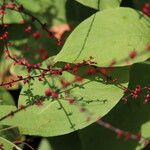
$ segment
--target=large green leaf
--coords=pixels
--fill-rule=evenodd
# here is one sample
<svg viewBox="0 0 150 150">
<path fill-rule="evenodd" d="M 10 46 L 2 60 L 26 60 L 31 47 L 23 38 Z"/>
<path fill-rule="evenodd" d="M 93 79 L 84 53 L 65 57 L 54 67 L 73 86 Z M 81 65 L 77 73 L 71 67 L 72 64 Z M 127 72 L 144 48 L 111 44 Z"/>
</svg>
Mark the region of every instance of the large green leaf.
<svg viewBox="0 0 150 150">
<path fill-rule="evenodd" d="M 143 91 L 137 99 L 133 99 L 132 97 L 128 98 L 128 100 L 126 104 L 125 105 L 122 101 L 107 115 L 101 120 L 103 120 L 123 130 L 128 131 L 134 134 L 141 132 L 142 136 L 146 138 L 150 139 L 150 111 L 149 107 L 150 107 L 149 103 L 147 104 L 143 104 L 145 98 L 143 97 L 146 95 L 146 91 Z M 94 150 L 104 149 L 111 150 L 113 149 L 118 150 L 141 150 L 144 145 L 144 143 L 139 142 L 136 140 L 132 140 L 126 141 L 123 136 L 121 139 L 118 139 L 116 134 L 108 129 L 105 129 L 105 128 L 95 124 L 92 125 L 80 131 L 80 136 L 81 142 L 83 146 L 83 150 L 91 150 L 94 146 Z M 132 68 L 131 67 L 129 88 L 134 90 L 137 85 L 141 85 L 143 87 L 150 85 L 150 62 L 145 62 L 147 63 L 135 64 Z"/>
<path fill-rule="evenodd" d="M 23 150 L 17 146 L 13 143 L 9 141 L 8 140 L 1 137 L 0 138 L 0 144 L 2 144 L 2 150 L 4 149 L 5 150 L 13 150 L 11 149 L 19 150 Z"/>
<path fill-rule="evenodd" d="M 14 146 L 12 142 L 11 144 L 11 141 L 15 141 L 17 139 L 21 139 L 21 136 L 19 134 L 17 129 L 15 128 L 17 127 L 15 127 L 11 129 L 11 128 L 7 130 L 6 128 L 8 128 L 8 126 L 2 126 L 1 124 L 0 129 L 0 145 L 1 143 L 4 144 L 4 148 L 6 148 L 8 146 L 12 146 L 12 145 Z M 6 89 L 2 88 L 0 88 L 0 105 L 2 106 L 6 106 L 10 105 L 12 106 L 14 105 L 14 101 L 12 97 L 7 91 Z M 10 149 L 9 149 L 7 150 L 12 150 Z M 3 139 L 4 138 L 6 139 Z M 10 141 L 7 141 L 8 140 Z"/>
<path fill-rule="evenodd" d="M 144 15 L 140 12 L 129 8 L 117 8 L 113 9 L 109 9 L 98 12 L 80 24 L 72 33 L 67 40 L 63 48 L 60 53 L 56 56 L 55 61 L 69 62 L 72 63 L 81 62 L 86 59 L 92 56 L 97 63 L 98 66 L 107 66 L 115 59 L 118 63 L 115 65 L 120 66 L 127 65 L 126 60 L 128 58 L 131 51 L 136 50 L 139 55 L 134 59 L 130 60 L 131 64 L 137 62 L 146 60 L 150 56 L 149 52 L 145 53 L 142 53 L 145 49 L 147 45 L 150 40 L 150 20 Z"/>
<path fill-rule="evenodd" d="M 49 24 L 49 25 L 56 24 L 61 24 L 66 22 L 65 11 L 65 6 L 66 0 L 62 0 L 58 2 L 57 0 L 37 0 L 33 0 L 31 4 L 31 1 L 29 0 L 15 0 L 18 2 L 16 3 L 22 4 L 27 12 L 29 12 L 33 15 L 34 15 L 39 18 L 42 22 L 45 22 Z M 17 23 L 21 21 L 22 19 L 22 15 L 21 17 L 20 13 L 14 11 L 12 12 L 11 10 L 7 10 L 6 12 L 7 14 L 4 19 L 5 19 L 4 21 L 8 23 Z M 0 2 L 1 5 L 3 3 L 1 2 Z"/>
<path fill-rule="evenodd" d="M 87 6 L 97 9 L 101 10 L 109 8 L 118 7 L 119 7 L 122 0 L 110 0 L 112 1 L 108 0 L 75 0 Z"/>
<path fill-rule="evenodd" d="M 56 25 L 67 23 L 77 23 L 86 18 L 90 15 L 94 13 L 96 11 L 89 8 L 87 8 L 81 5 L 74 0 L 60 0 L 62 1 L 54 0 L 32 0 L 32 4 L 30 0 L 16 0 L 17 2 L 18 3 L 23 5 L 25 9 L 26 12 L 31 14 L 38 18 L 39 19 L 44 23 L 44 22 L 51 27 L 51 26 Z M 6 14 L 4 20 L 7 23 L 19 23 L 22 19 L 22 15 L 21 17 L 20 13 L 10 10 L 6 10 Z M 24 16 L 24 18 L 28 20 L 30 18 Z M 74 11 L 75 11 L 75 13 L 71 13 Z M 1 5 L 3 3 L 1 2 L 0 2 Z M 8 2 L 10 1 L 8 0 L 7 0 Z"/>
<path fill-rule="evenodd" d="M 40 99 L 43 99 L 44 94 L 46 89 L 50 86 L 54 86 L 60 88 L 60 92 L 62 92 L 60 99 L 56 100 L 51 100 L 45 101 L 41 107 L 34 105 L 28 108 L 27 110 L 16 113 L 14 117 L 6 119 L 0 123 L 7 125 L 11 125 L 18 126 L 21 132 L 21 133 L 25 134 L 45 136 L 54 136 L 64 134 L 83 128 L 91 123 L 96 121 L 99 116 L 103 116 L 109 112 L 117 103 L 123 95 L 123 92 L 124 91 L 112 84 L 106 84 L 102 82 L 101 83 L 102 77 L 98 74 L 91 77 L 86 77 L 82 83 L 73 84 L 66 89 L 61 89 L 63 87 L 60 83 L 60 78 L 64 78 L 71 82 L 74 78 L 74 75 L 68 72 L 64 72 L 62 76 L 58 77 L 59 76 L 46 77 L 44 82 L 42 82 L 37 79 L 33 80 L 27 85 L 24 86 L 21 92 L 19 99 L 19 105 L 24 105 L 28 102 Z M 128 81 L 128 68 L 116 68 L 111 76 L 118 78 L 118 82 L 119 82 L 125 85 Z M 69 91 L 73 97 L 77 100 L 77 105 L 70 105 L 64 97 L 64 91 Z M 8 112 L 15 109 L 15 107 L 3 107 L 3 105 L 0 109 L 0 116 L 2 116 Z M 90 123 L 85 121 L 89 116 L 89 114 L 80 112 L 81 104 L 92 114 Z M 81 71 L 82 71 L 86 68 L 82 68 Z M 36 74 L 40 74 L 37 71 Z M 75 125 L 74 128 L 71 126 Z"/>
<path fill-rule="evenodd" d="M 2 88 L 0 88 L 0 105 L 14 105 L 14 101 L 13 98 L 10 94 L 11 93 L 8 93 L 6 89 Z"/>
</svg>

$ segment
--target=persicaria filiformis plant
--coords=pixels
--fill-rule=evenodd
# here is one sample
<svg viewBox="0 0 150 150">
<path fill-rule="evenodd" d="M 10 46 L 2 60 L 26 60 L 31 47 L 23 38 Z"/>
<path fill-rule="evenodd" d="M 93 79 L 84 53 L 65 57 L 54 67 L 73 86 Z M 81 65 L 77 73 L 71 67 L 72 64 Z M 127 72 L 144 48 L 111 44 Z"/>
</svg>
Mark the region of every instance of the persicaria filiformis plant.
<svg viewBox="0 0 150 150">
<path fill-rule="evenodd" d="M 24 150 L 28 149 L 35 150 L 110 150 L 142 150 L 149 148 L 150 136 L 150 32 L 150 5 L 149 1 L 135 0 L 130 1 L 126 0 L 37 0 L 1 0 L 0 3 L 0 150 Z"/>
</svg>

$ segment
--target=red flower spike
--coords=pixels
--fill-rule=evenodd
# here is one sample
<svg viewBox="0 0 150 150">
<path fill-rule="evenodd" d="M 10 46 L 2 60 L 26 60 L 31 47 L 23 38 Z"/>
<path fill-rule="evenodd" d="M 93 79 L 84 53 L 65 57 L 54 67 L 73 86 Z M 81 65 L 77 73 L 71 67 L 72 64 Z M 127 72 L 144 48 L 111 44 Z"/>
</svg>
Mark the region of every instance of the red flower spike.
<svg viewBox="0 0 150 150">
<path fill-rule="evenodd" d="M 125 135 L 125 140 L 130 140 L 131 138 L 131 134 L 128 132 L 126 132 Z"/>
<path fill-rule="evenodd" d="M 100 68 L 100 73 L 105 74 L 103 75 L 107 75 L 108 69 L 104 68 Z"/>
<path fill-rule="evenodd" d="M 35 64 L 34 63 L 33 67 L 38 69 L 39 67 L 40 69 L 41 64 L 39 63 Z"/>
<path fill-rule="evenodd" d="M 46 72 L 46 71 L 42 71 L 41 75 L 44 79 Z"/>
<path fill-rule="evenodd" d="M 144 13 L 149 16 L 150 16 L 150 3 L 145 3 L 142 9 L 143 13 Z"/>
<path fill-rule="evenodd" d="M 146 97 L 148 99 L 150 99 L 150 94 L 147 94 Z"/>
<path fill-rule="evenodd" d="M 97 69 L 95 68 L 90 68 L 86 70 L 86 73 L 89 75 L 95 74 L 97 71 Z"/>
<path fill-rule="evenodd" d="M 51 74 L 56 75 L 62 75 L 62 70 L 50 70 L 51 72 Z"/>
<path fill-rule="evenodd" d="M 12 46 L 12 43 L 8 42 L 7 43 L 6 45 L 8 46 Z"/>
<path fill-rule="evenodd" d="M 62 44 L 62 43 L 59 39 L 57 42 L 57 46 L 61 46 Z"/>
<path fill-rule="evenodd" d="M 136 136 L 137 140 L 140 141 L 142 136 L 141 133 L 137 133 Z"/>
<path fill-rule="evenodd" d="M 8 8 L 12 8 L 16 6 L 16 4 L 14 3 L 10 3 L 3 5 Z"/>
<path fill-rule="evenodd" d="M 74 81 L 77 82 L 82 82 L 83 81 L 83 77 L 79 75 L 77 75 L 74 77 Z"/>
<path fill-rule="evenodd" d="M 137 52 L 138 51 L 134 50 L 130 52 L 129 55 L 130 58 L 133 59 L 137 56 Z"/>
<path fill-rule="evenodd" d="M 141 88 L 142 89 L 140 85 L 139 84 L 133 92 L 132 91 L 132 96 L 133 98 L 137 98 L 140 92 L 141 92 Z"/>
<path fill-rule="evenodd" d="M 70 85 L 70 83 L 64 79 L 63 79 L 60 81 L 63 88 L 65 88 Z"/>
<path fill-rule="evenodd" d="M 72 104 L 70 105 L 74 104 L 75 100 L 73 99 L 68 99 L 69 104 Z"/>
<path fill-rule="evenodd" d="M 42 77 L 38 77 L 39 82 L 40 81 L 43 81 Z"/>
<path fill-rule="evenodd" d="M 3 38 L 4 37 L 0 36 L 0 40 L 3 40 Z"/>
<path fill-rule="evenodd" d="M 116 132 L 117 134 L 118 139 L 119 138 L 123 137 L 123 131 L 122 131 L 118 129 Z"/>
<path fill-rule="evenodd" d="M 75 65 L 72 69 L 73 72 L 76 73 L 78 72 L 78 67 L 76 66 Z"/>
<path fill-rule="evenodd" d="M 37 39 L 41 37 L 41 34 L 39 32 L 35 32 L 31 35 L 36 39 Z"/>
<path fill-rule="evenodd" d="M 45 48 L 42 48 L 36 51 L 40 54 L 41 54 L 45 52 Z"/>
<path fill-rule="evenodd" d="M 150 43 L 148 43 L 146 49 L 148 51 L 150 51 Z"/>
<path fill-rule="evenodd" d="M 9 50 L 4 50 L 4 52 L 6 55 L 10 55 Z"/>
<path fill-rule="evenodd" d="M 56 99 L 58 98 L 59 94 L 58 92 L 54 91 L 52 93 L 52 97 Z"/>
<path fill-rule="evenodd" d="M 2 10 L 1 12 L 0 10 L 0 15 L 2 15 L 6 14 L 6 12 Z"/>
<path fill-rule="evenodd" d="M 144 7 L 145 6 L 147 8 L 149 8 L 150 7 L 150 3 L 145 3 Z"/>
<path fill-rule="evenodd" d="M 147 89 L 150 93 L 150 84 L 148 87 L 147 85 Z"/>
<path fill-rule="evenodd" d="M 40 57 L 42 59 L 40 60 L 44 60 L 47 59 L 49 55 L 47 51 L 44 53 L 45 54 Z"/>
<path fill-rule="evenodd" d="M 50 97 L 48 96 L 52 96 L 52 90 L 50 88 L 45 91 L 45 96 Z"/>
<path fill-rule="evenodd" d="M 67 63 L 64 68 L 64 69 L 69 70 L 72 68 L 70 64 L 68 63 Z"/>
<path fill-rule="evenodd" d="M 144 146 L 147 146 L 150 142 L 149 140 L 144 140 Z"/>
<path fill-rule="evenodd" d="M 148 98 L 147 100 L 146 98 L 143 103 L 146 104 L 149 102 Z"/>
<path fill-rule="evenodd" d="M 124 94 L 128 93 L 129 91 L 127 87 L 125 90 L 124 88 Z"/>
<path fill-rule="evenodd" d="M 32 31 L 32 27 L 31 26 L 27 26 L 29 27 L 25 28 L 24 32 L 29 33 L 33 32 Z"/>
</svg>

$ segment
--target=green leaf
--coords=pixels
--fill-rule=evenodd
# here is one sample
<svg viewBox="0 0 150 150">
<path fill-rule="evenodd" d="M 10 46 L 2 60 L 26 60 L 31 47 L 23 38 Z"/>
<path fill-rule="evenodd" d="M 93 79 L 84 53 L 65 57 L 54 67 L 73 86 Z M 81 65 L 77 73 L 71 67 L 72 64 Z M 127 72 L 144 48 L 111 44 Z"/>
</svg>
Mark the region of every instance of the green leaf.
<svg viewBox="0 0 150 150">
<path fill-rule="evenodd" d="M 66 0 L 62 0 L 59 2 L 55 0 L 56 1 L 50 0 L 33 0 L 31 4 L 31 1 L 29 0 L 16 0 L 17 2 L 18 3 L 23 5 L 25 9 L 25 11 L 29 12 L 33 15 L 34 15 L 39 18 L 42 22 L 45 22 L 49 24 L 50 25 L 55 24 L 66 23 L 65 10 L 65 6 Z M 10 23 L 17 23 L 21 21 L 22 19 L 22 15 L 21 17 L 20 13 L 11 10 L 7 10 L 6 12 L 7 14 L 4 19 L 5 22 Z M 3 3 L 1 2 L 0 2 L 1 5 Z M 27 18 L 29 17 L 24 17 Z"/>
<path fill-rule="evenodd" d="M 103 118 L 101 119 L 103 120 L 122 130 L 130 132 L 134 134 L 141 132 L 142 136 L 146 138 L 150 139 L 150 111 L 149 107 L 150 107 L 149 103 L 147 104 L 143 104 L 145 98 L 146 92 L 147 91 L 143 91 L 137 99 L 133 99 L 132 97 L 128 98 L 128 100 L 126 104 L 122 102 L 121 102 L 108 114 Z M 132 140 L 126 141 L 124 137 L 120 139 L 118 139 L 116 134 L 108 129 L 103 128 L 99 125 L 94 124 L 90 126 L 80 131 L 79 131 L 81 142 L 83 146 L 83 150 L 91 150 L 93 146 L 95 150 L 103 149 L 112 150 L 112 149 L 119 150 L 140 150 L 144 147 L 144 143 L 142 143 L 142 141 L 138 142 L 137 140 Z M 136 85 L 140 85 L 143 87 L 150 85 L 150 63 L 148 62 L 144 62 L 146 63 L 136 64 L 131 67 L 129 89 L 135 89 Z"/>
<path fill-rule="evenodd" d="M 3 120 L 1 123 L 7 125 L 11 125 L 18 126 L 22 134 L 34 135 L 45 136 L 45 137 L 52 136 L 60 135 L 72 132 L 83 128 L 96 121 L 98 117 L 101 117 L 108 113 L 118 102 L 124 93 L 122 89 L 119 88 L 112 84 L 106 84 L 102 82 L 103 78 L 99 74 L 91 77 L 86 77 L 82 83 L 72 84 L 66 89 L 62 89 L 62 85 L 60 83 L 60 79 L 64 78 L 70 82 L 74 79 L 74 75 L 68 72 L 64 72 L 62 76 L 58 77 L 59 76 L 46 76 L 45 81 L 41 82 L 37 78 L 33 80 L 27 85 L 24 86 L 21 92 L 19 99 L 19 105 L 26 105 L 27 102 L 31 102 L 37 100 L 42 100 L 46 89 L 50 87 L 60 89 L 60 93 L 62 93 L 60 99 L 56 100 L 48 99 L 43 102 L 43 106 L 39 106 L 34 105 L 28 108 L 24 111 L 19 112 L 14 115 L 14 117 Z M 128 68 L 116 68 L 111 76 L 118 78 L 118 82 L 122 83 L 124 86 L 128 81 Z M 77 104 L 72 105 L 68 103 L 65 97 L 65 91 L 68 91 L 75 100 Z M 0 107 L 0 116 L 2 116 L 16 107 Z M 80 112 L 80 107 L 81 109 L 83 105 L 89 112 L 85 113 Z M 90 123 L 86 121 L 89 116 L 91 117 Z M 82 68 L 81 71 L 82 71 L 86 68 Z M 40 73 L 36 72 L 36 75 Z M 34 119 L 34 123 L 32 122 Z"/>
<path fill-rule="evenodd" d="M 4 145 L 1 147 L 5 150 L 10 150 L 14 149 L 19 150 L 23 150 L 11 142 L 6 139 L 5 139 L 1 137 L 0 138 L 0 144 Z"/>
<path fill-rule="evenodd" d="M 94 57 L 94 61 L 97 62 L 98 67 L 105 66 L 105 67 L 109 66 L 111 62 L 115 59 L 117 63 L 116 66 L 123 66 L 127 65 L 126 59 L 128 58 L 131 51 L 136 50 L 139 55 L 130 61 L 130 64 L 143 61 L 150 57 L 149 52 L 142 53 L 144 52 L 147 45 L 150 40 L 150 22 L 149 18 L 144 15 L 140 12 L 129 8 L 117 8 L 113 9 L 109 9 L 98 12 L 80 24 L 72 33 L 67 40 L 60 53 L 55 57 L 55 62 L 61 61 L 62 62 L 68 62 L 73 63 L 82 62 L 83 60 L 87 60 L 90 56 Z M 110 18 L 111 15 L 111 20 Z"/>
<path fill-rule="evenodd" d="M 17 2 L 18 3 L 23 5 L 25 9 L 24 9 L 26 12 L 31 14 L 38 18 L 41 21 L 51 27 L 51 26 L 56 25 L 67 23 L 78 23 L 85 18 L 90 15 L 94 13 L 96 11 L 89 8 L 86 8 L 73 0 L 63 0 L 59 1 L 55 0 L 32 0 L 32 4 L 30 0 L 16 0 Z M 23 19 L 20 13 L 11 10 L 7 10 L 6 8 L 6 14 L 4 20 L 7 23 L 11 23 L 9 24 L 16 23 L 21 23 L 19 22 Z M 24 17 L 27 20 L 29 20 L 29 16 L 28 18 L 25 14 Z M 1 5 L 3 3 L 1 2 L 0 2 Z M 8 0 L 7 0 L 8 2 L 10 1 Z M 74 12 L 76 13 L 71 13 Z"/>
<path fill-rule="evenodd" d="M 12 95 L 11 97 L 10 93 L 7 92 L 6 89 L 2 88 L 0 88 L 0 105 L 14 105 L 14 101 Z"/>
<path fill-rule="evenodd" d="M 7 140 L 12 141 L 13 141 L 20 138 L 20 139 L 24 137 L 22 137 L 20 136 L 18 132 L 17 127 L 13 127 L 7 130 L 7 128 L 8 128 L 10 127 L 1 125 L 0 128 L 0 137 L 6 138 Z M 11 106 L 15 105 L 13 98 L 6 89 L 2 88 L 0 88 L 0 105 L 3 106 L 9 106 L 7 105 Z"/>
<path fill-rule="evenodd" d="M 75 0 L 85 5 L 86 6 L 92 7 L 92 8 L 101 10 L 109 8 L 112 8 L 119 7 L 122 0 L 110 0 L 112 1 L 108 0 Z"/>
</svg>

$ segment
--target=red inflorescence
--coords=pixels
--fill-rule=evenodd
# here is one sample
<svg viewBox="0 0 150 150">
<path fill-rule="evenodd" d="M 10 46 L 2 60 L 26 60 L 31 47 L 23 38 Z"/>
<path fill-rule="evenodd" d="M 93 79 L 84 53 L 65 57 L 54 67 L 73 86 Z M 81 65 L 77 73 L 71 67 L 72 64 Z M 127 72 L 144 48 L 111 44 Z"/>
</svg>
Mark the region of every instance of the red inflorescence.
<svg viewBox="0 0 150 150">
<path fill-rule="evenodd" d="M 52 91 L 49 87 L 46 91 L 45 89 L 45 96 L 50 97 L 48 96 L 52 96 Z"/>
<path fill-rule="evenodd" d="M 76 75 L 74 78 L 74 82 L 82 82 L 83 81 L 83 77 L 80 75 Z"/>
<path fill-rule="evenodd" d="M 59 97 L 59 93 L 56 91 L 52 91 L 52 98 L 57 99 Z"/>
<path fill-rule="evenodd" d="M 137 52 L 138 51 L 134 50 L 130 52 L 129 55 L 130 58 L 133 59 L 137 56 Z"/>
<path fill-rule="evenodd" d="M 126 132 L 125 135 L 125 140 L 130 140 L 131 138 L 131 133 L 130 132 Z"/>
<path fill-rule="evenodd" d="M 117 131 L 116 129 L 117 137 L 119 138 L 123 137 L 123 131 L 118 129 Z"/>
<path fill-rule="evenodd" d="M 41 37 L 41 34 L 39 32 L 35 32 L 31 35 L 36 39 L 37 39 Z"/>
<path fill-rule="evenodd" d="M 145 97 L 144 102 L 142 103 L 147 104 L 150 100 L 150 94 L 148 93 Z"/>
<path fill-rule="evenodd" d="M 67 80 L 63 79 L 60 80 L 62 81 L 60 81 L 63 88 L 65 88 L 69 86 L 70 84 Z"/>
<path fill-rule="evenodd" d="M 150 3 L 145 3 L 142 9 L 142 12 L 149 16 L 150 16 Z"/>
<path fill-rule="evenodd" d="M 138 85 L 132 93 L 132 97 L 136 99 L 139 95 L 139 93 L 140 93 L 142 89 L 140 85 Z"/>
<path fill-rule="evenodd" d="M 27 26 L 29 27 L 25 28 L 24 32 L 29 33 L 33 32 L 32 31 L 32 27 L 31 26 Z"/>
</svg>

